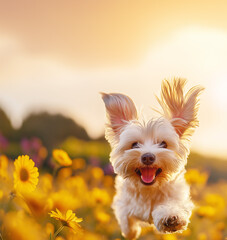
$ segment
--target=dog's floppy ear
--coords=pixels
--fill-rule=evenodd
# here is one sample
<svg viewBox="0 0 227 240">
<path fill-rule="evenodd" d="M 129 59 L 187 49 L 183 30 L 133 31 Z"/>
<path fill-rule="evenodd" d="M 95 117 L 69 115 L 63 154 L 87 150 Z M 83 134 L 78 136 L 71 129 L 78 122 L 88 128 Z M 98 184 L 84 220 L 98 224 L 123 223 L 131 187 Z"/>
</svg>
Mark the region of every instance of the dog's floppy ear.
<svg viewBox="0 0 227 240">
<path fill-rule="evenodd" d="M 197 115 L 198 111 L 198 95 L 202 92 L 203 88 L 196 86 L 192 88 L 185 94 L 184 94 L 183 90 L 186 83 L 185 79 L 178 79 L 173 80 L 172 82 L 165 80 L 162 82 L 161 93 L 161 98 L 158 100 L 164 112 L 164 116 L 169 119 L 180 138 L 181 137 L 186 134 L 190 135 L 193 133 L 193 129 L 198 125 Z"/>
<path fill-rule="evenodd" d="M 137 111 L 135 106 L 132 100 L 127 96 L 122 94 L 116 93 L 107 94 L 105 93 L 101 93 L 102 97 L 103 100 L 105 104 L 108 122 L 107 125 L 107 129 L 106 136 L 109 141 L 112 135 L 113 135 L 116 140 L 119 136 L 124 126 L 131 120 L 137 119 Z"/>
</svg>

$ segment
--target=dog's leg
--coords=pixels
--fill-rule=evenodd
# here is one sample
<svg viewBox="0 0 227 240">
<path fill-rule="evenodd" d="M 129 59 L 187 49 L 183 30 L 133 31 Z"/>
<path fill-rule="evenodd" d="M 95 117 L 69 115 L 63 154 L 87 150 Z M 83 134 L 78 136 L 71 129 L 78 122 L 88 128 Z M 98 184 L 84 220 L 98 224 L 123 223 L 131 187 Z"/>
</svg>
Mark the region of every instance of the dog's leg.
<svg viewBox="0 0 227 240">
<path fill-rule="evenodd" d="M 140 222 L 133 214 L 132 211 L 133 207 L 131 204 L 131 198 L 129 194 L 127 192 L 127 184 L 126 187 L 122 184 L 124 183 L 123 179 L 119 176 L 116 177 L 116 182 L 115 186 L 117 190 L 113 200 L 112 207 L 113 209 L 118 222 L 121 229 L 122 234 L 125 238 L 130 240 L 137 239 L 139 236 L 141 231 Z"/>
<path fill-rule="evenodd" d="M 135 217 L 131 216 L 121 216 L 123 217 L 119 219 L 119 222 L 121 229 L 122 234 L 126 239 L 130 240 L 134 240 L 138 238 L 141 232 L 141 228 L 139 224 L 139 222 Z"/>
<path fill-rule="evenodd" d="M 193 204 L 190 199 L 189 199 L 185 201 L 173 200 L 173 199 L 162 203 L 156 206 L 153 211 L 152 214 L 154 224 L 159 231 L 165 233 L 175 232 L 178 231 L 182 231 L 186 229 L 189 222 L 189 220 L 193 206 Z"/>
<path fill-rule="evenodd" d="M 129 215 L 128 208 L 128 206 L 127 205 L 123 205 L 123 203 L 118 201 L 115 201 L 113 205 L 113 208 L 115 212 L 115 215 L 118 221 L 119 225 L 121 229 L 122 234 L 126 239 L 133 240 L 138 238 L 140 234 L 141 230 L 141 228 L 139 224 L 140 222 L 136 217 Z"/>
</svg>

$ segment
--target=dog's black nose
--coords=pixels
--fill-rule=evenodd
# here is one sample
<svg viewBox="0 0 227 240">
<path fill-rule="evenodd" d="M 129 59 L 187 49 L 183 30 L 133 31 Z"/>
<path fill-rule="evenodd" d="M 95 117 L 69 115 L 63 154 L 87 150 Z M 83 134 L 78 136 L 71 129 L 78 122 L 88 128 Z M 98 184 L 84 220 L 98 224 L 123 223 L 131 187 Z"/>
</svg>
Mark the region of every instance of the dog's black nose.
<svg viewBox="0 0 227 240">
<path fill-rule="evenodd" d="M 151 153 L 146 153 L 141 156 L 141 160 L 143 164 L 148 165 L 152 164 L 155 160 L 155 155 Z"/>
</svg>

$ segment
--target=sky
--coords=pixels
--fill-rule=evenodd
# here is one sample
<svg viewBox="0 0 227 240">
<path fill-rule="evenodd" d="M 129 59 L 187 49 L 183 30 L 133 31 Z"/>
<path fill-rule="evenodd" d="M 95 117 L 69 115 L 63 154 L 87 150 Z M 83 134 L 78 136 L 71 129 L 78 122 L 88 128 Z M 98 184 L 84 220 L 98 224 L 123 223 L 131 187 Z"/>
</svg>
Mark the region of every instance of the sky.
<svg viewBox="0 0 227 240">
<path fill-rule="evenodd" d="M 65 1 L 59 0 L 25 0 L 13 1 L 0 0 L 0 105 L 8 114 L 14 126 L 18 127 L 29 113 L 46 110 L 52 113 L 62 113 L 74 119 L 80 124 L 85 127 L 91 137 L 97 137 L 104 133 L 105 111 L 99 92 L 119 92 L 130 96 L 134 101 L 138 109 L 142 109 L 144 114 L 151 118 L 157 115 L 151 108 L 159 108 L 155 96 L 159 94 L 162 79 L 170 79 L 174 77 L 182 77 L 188 80 L 187 89 L 195 85 L 202 85 L 205 89 L 201 96 L 199 116 L 200 124 L 193 137 L 192 148 L 202 154 L 223 157 L 227 158 L 227 50 L 227 1 L 212 1 L 193 0 L 189 1 L 168 0 L 140 0 L 108 0 L 84 1 L 72 0 Z"/>
</svg>

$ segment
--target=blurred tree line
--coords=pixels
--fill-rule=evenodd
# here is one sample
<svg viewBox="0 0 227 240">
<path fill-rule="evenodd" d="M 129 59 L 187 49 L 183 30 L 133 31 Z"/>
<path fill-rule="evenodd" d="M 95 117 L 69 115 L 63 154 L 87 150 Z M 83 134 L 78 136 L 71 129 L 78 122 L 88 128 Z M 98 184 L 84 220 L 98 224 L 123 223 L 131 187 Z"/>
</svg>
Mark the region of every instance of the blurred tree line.
<svg viewBox="0 0 227 240">
<path fill-rule="evenodd" d="M 91 140 L 87 133 L 85 129 L 73 120 L 60 114 L 50 114 L 45 112 L 34 114 L 29 115 L 23 122 L 19 129 L 14 129 L 8 117 L 2 109 L 0 109 L 0 132 L 10 141 L 14 142 L 19 141 L 23 138 L 28 138 L 36 136 L 41 139 L 44 145 L 49 149 L 56 147 L 64 141 L 69 136 L 78 138 L 87 141 Z"/>
<path fill-rule="evenodd" d="M 61 148 L 69 151 L 71 157 L 83 157 L 88 160 L 91 158 L 98 158 L 102 162 L 108 162 L 110 148 L 103 135 L 96 139 L 91 139 L 84 128 L 77 123 L 72 119 L 61 114 L 51 114 L 46 112 L 36 113 L 37 114 L 32 113 L 25 118 L 20 128 L 16 129 L 12 126 L 10 119 L 4 111 L 0 108 L 0 153 L 5 154 L 13 159 L 19 155 L 24 154 L 29 154 L 34 159 L 41 147 L 45 147 L 47 154 L 44 164 L 50 161 L 53 148 Z"/>
</svg>

